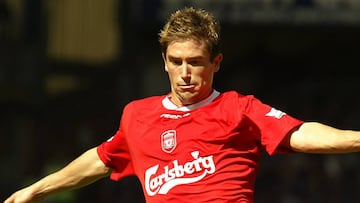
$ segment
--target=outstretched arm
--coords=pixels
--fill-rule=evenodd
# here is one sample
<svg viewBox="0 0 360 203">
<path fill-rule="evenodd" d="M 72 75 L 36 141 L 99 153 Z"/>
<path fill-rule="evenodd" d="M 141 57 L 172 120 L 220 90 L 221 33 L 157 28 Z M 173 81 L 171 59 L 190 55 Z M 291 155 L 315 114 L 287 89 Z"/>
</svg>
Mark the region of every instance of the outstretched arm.
<svg viewBox="0 0 360 203">
<path fill-rule="evenodd" d="M 284 144 L 291 148 L 293 150 L 298 152 L 313 153 L 339 153 L 360 152 L 360 131 L 344 130 L 335 128 L 316 122 L 306 122 L 284 140 Z"/>
<path fill-rule="evenodd" d="M 63 191 L 82 187 L 91 183 L 109 174 L 110 173 L 110 169 L 104 165 L 98 156 L 96 148 L 92 148 L 84 153 L 65 167 L 64 168 L 41 179 L 33 184 L 14 193 L 3 203 L 32 203 L 39 202 L 47 196 L 55 193 Z"/>
</svg>

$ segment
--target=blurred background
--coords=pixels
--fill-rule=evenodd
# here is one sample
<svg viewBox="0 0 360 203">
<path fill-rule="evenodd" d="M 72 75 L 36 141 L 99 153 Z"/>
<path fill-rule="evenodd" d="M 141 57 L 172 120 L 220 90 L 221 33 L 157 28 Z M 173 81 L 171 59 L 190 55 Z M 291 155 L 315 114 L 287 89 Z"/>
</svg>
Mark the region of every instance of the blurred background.
<svg viewBox="0 0 360 203">
<path fill-rule="evenodd" d="M 117 129 L 123 106 L 131 100 L 153 95 L 165 94 L 169 91 L 167 76 L 163 68 L 157 34 L 170 13 L 185 6 L 201 7 L 214 13 L 221 20 L 224 60 L 220 71 L 215 77 L 215 88 L 221 91 L 234 89 L 244 94 L 253 94 L 263 101 L 300 119 L 318 121 L 342 128 L 360 129 L 359 85 L 360 9 L 360 0 L 204 0 L 200 1 L 190 0 L 54 0 L 50 1 L 34 0 L 0 0 L 0 169 L 0 201 L 16 190 L 62 167 L 86 150 L 99 144 L 113 135 Z M 295 154 L 270 157 L 266 155 L 262 158 L 255 193 L 257 203 L 272 202 L 282 203 L 319 202 L 360 202 L 360 154 L 326 155 Z M 90 186 L 71 192 L 65 192 L 47 199 L 48 203 L 103 202 L 143 202 L 141 189 L 136 179 L 131 177 L 118 182 L 105 179 Z"/>
</svg>

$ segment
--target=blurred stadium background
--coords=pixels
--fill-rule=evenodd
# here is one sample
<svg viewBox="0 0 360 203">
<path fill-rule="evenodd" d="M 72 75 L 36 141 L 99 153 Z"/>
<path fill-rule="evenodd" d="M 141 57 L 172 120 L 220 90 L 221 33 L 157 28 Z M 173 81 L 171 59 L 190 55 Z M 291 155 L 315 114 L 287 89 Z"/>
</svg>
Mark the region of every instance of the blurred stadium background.
<svg viewBox="0 0 360 203">
<path fill-rule="evenodd" d="M 221 70 L 215 77 L 215 87 L 221 91 L 235 89 L 245 94 L 253 94 L 267 103 L 301 119 L 319 121 L 342 128 L 360 129 L 360 99 L 359 92 L 360 0 L 229 0 L 225 1 L 209 0 L 198 1 L 192 0 L 126 0 L 122 1 L 112 0 L 0 0 L 0 155 L 0 201 L 14 191 L 49 173 L 62 167 L 85 150 L 96 145 L 110 137 L 116 131 L 123 106 L 131 100 L 169 91 L 167 77 L 164 71 L 156 35 L 169 13 L 184 6 L 201 7 L 215 13 L 222 23 L 222 31 L 224 60 Z M 295 154 L 271 157 L 264 155 L 260 167 L 255 193 L 257 203 L 272 202 L 282 203 L 323 202 L 333 203 L 344 202 L 360 202 L 360 172 L 360 154 L 328 155 Z M 60 194 L 47 199 L 48 203 L 97 202 L 143 202 L 141 191 L 136 179 L 129 178 L 116 183 L 105 179 L 85 188 Z"/>
</svg>

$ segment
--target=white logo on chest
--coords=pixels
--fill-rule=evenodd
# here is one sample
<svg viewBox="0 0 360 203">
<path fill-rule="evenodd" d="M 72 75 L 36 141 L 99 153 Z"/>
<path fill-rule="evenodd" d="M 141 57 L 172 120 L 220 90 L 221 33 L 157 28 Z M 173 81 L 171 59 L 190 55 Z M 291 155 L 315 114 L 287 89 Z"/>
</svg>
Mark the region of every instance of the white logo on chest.
<svg viewBox="0 0 360 203">
<path fill-rule="evenodd" d="M 156 165 L 147 169 L 145 173 L 145 187 L 146 191 L 149 196 L 153 196 L 157 194 L 167 194 L 169 190 L 178 185 L 184 184 L 188 184 L 200 181 L 208 174 L 213 174 L 216 170 L 212 155 L 205 157 L 199 157 L 199 152 L 194 150 L 191 154 L 194 159 L 193 161 L 187 162 L 182 165 L 176 160 L 172 161 L 172 163 L 164 167 L 162 173 L 156 176 L 158 171 L 159 165 Z M 199 174 L 194 177 L 185 177 L 197 173 Z"/>
</svg>

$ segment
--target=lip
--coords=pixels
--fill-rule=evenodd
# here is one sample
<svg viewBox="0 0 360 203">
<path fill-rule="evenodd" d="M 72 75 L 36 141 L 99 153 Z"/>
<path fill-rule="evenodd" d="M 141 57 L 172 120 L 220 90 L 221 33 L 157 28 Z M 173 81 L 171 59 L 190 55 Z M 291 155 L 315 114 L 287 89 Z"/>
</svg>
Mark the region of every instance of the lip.
<svg viewBox="0 0 360 203">
<path fill-rule="evenodd" d="M 194 84 L 191 84 L 187 85 L 179 85 L 180 88 L 184 90 L 192 89 L 196 87 L 195 86 Z"/>
</svg>

